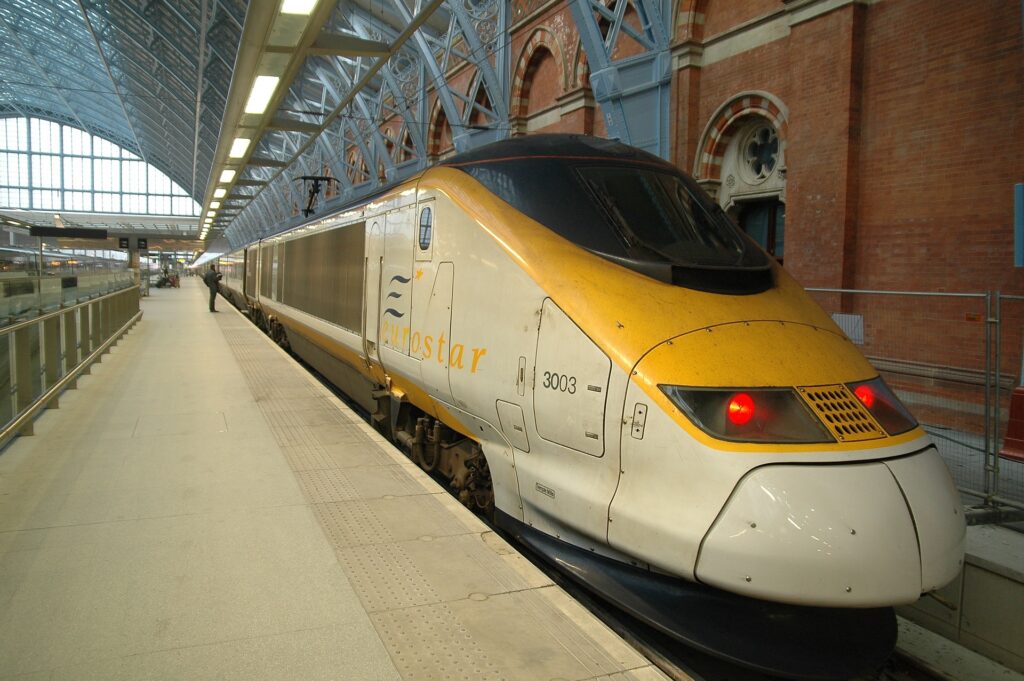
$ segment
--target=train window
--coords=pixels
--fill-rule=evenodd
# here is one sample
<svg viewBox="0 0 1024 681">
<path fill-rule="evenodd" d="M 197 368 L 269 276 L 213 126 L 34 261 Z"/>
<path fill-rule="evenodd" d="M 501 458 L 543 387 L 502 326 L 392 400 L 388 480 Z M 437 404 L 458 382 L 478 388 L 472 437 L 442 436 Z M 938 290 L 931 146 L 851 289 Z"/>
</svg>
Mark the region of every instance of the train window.
<svg viewBox="0 0 1024 681">
<path fill-rule="evenodd" d="M 421 210 L 419 230 L 419 244 L 420 250 L 426 251 L 430 246 L 432 235 L 432 212 L 430 207 L 426 207 Z"/>
<path fill-rule="evenodd" d="M 572 136 L 541 135 L 524 137 L 496 156 L 485 147 L 444 162 L 468 174 L 512 207 L 577 245 L 621 265 L 667 283 L 719 293 L 754 293 L 774 286 L 771 261 L 761 248 L 735 225 L 694 180 L 655 156 L 614 142 Z"/>
<path fill-rule="evenodd" d="M 578 168 L 582 183 L 589 189 L 608 222 L 618 234 L 629 254 L 635 257 L 706 266 L 734 266 L 743 264 L 749 248 L 748 242 L 723 213 L 709 208 L 691 192 L 680 176 L 638 168 L 602 167 Z"/>
</svg>

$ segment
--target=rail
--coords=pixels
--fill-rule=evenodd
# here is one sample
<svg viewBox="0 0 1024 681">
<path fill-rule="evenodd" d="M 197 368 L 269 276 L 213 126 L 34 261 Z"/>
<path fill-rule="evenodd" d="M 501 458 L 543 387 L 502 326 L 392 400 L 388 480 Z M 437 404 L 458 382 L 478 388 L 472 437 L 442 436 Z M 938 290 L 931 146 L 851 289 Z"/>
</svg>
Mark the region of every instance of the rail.
<svg viewBox="0 0 1024 681">
<path fill-rule="evenodd" d="M 5 424 L 0 432 L 0 448 L 17 435 L 32 435 L 34 418 L 45 408 L 57 408 L 62 391 L 74 387 L 79 377 L 89 372 L 90 368 L 142 316 L 139 304 L 140 288 L 136 285 L 40 315 L 32 320 L 20 321 L 0 329 L 0 421 Z"/>
</svg>

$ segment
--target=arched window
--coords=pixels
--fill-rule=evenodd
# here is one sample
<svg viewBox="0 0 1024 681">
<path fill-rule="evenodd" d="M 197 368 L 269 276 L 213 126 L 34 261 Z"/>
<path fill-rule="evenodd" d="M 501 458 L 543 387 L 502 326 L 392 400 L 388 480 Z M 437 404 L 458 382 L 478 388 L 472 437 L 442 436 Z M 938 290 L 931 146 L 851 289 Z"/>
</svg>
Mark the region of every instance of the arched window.
<svg viewBox="0 0 1024 681">
<path fill-rule="evenodd" d="M 767 251 L 781 262 L 784 256 L 785 214 L 785 175 L 784 152 L 778 131 L 773 122 L 760 115 L 749 115 L 735 121 L 724 133 L 728 137 L 721 167 L 723 183 L 718 190 L 718 202 L 728 210 L 740 226 L 745 231 Z"/>
<path fill-rule="evenodd" d="M 161 171 L 116 144 L 76 128 L 42 119 L 18 117 L 0 118 L 0 208 L 106 213 L 196 216 L 200 215 L 200 207 L 186 191 Z"/>
</svg>

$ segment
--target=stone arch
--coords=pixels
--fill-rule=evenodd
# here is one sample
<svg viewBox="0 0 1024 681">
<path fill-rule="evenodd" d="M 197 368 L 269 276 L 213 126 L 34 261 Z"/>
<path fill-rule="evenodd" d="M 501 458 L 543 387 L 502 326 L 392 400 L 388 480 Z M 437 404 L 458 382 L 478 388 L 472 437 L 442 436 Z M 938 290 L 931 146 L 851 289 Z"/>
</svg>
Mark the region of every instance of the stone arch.
<svg viewBox="0 0 1024 681">
<path fill-rule="evenodd" d="M 447 151 L 449 146 L 454 147 L 453 129 L 442 104 L 440 97 L 436 97 L 428 119 L 430 121 L 426 145 L 428 158 L 432 162 L 437 160 Z M 447 129 L 447 140 L 445 133 Z M 450 141 L 450 145 L 445 143 Z"/>
<path fill-rule="evenodd" d="M 533 32 L 521 51 L 513 73 L 511 92 L 511 115 L 521 117 L 526 117 L 531 72 L 531 68 L 536 68 L 535 56 L 538 50 L 544 49 L 553 56 L 562 73 L 561 84 L 562 93 L 566 91 L 569 80 L 566 72 L 567 63 L 564 57 L 564 51 L 557 37 L 548 29 L 544 27 L 538 27 Z"/>
<path fill-rule="evenodd" d="M 576 43 L 573 64 L 573 80 L 571 84 L 572 88 L 583 87 L 590 88 L 589 78 L 590 72 L 589 63 L 581 39 Z"/>
<path fill-rule="evenodd" d="M 704 37 L 704 28 L 707 0 L 680 0 L 678 6 L 675 25 L 676 29 L 676 38 L 680 41 L 702 41 Z"/>
<path fill-rule="evenodd" d="M 366 161 L 361 152 L 358 148 L 354 147 L 348 151 L 346 162 L 346 171 L 350 181 L 354 186 L 365 182 L 369 180 L 370 176 Z"/>
<path fill-rule="evenodd" d="M 778 134 L 780 145 L 784 148 L 787 140 L 788 124 L 788 110 L 779 99 L 770 93 L 758 91 L 751 91 L 735 95 L 723 104 L 710 119 L 702 135 L 694 165 L 694 175 L 701 180 L 720 182 L 722 162 L 726 149 L 739 128 L 737 123 L 751 116 L 760 116 L 773 124 Z"/>
</svg>

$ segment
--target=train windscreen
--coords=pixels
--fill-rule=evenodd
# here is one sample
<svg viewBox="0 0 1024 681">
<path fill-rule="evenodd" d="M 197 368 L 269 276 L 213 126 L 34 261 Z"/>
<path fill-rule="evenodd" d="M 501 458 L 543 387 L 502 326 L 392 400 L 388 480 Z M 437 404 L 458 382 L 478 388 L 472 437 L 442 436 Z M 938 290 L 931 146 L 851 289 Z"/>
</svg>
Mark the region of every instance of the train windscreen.
<svg viewBox="0 0 1024 681">
<path fill-rule="evenodd" d="M 703 290 L 727 293 L 753 293 L 772 287 L 771 258 L 730 219 L 693 180 L 664 163 L 629 163 L 614 159 L 577 157 L 555 158 L 510 157 L 455 165 L 521 212 L 574 243 L 615 262 L 678 285 Z"/>
</svg>

